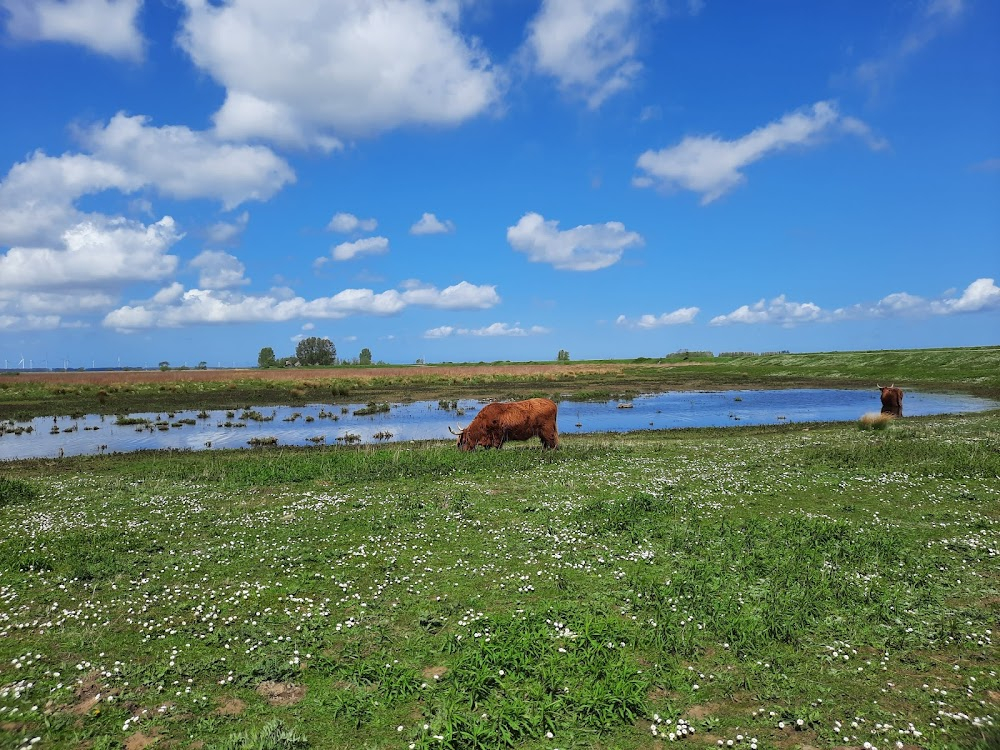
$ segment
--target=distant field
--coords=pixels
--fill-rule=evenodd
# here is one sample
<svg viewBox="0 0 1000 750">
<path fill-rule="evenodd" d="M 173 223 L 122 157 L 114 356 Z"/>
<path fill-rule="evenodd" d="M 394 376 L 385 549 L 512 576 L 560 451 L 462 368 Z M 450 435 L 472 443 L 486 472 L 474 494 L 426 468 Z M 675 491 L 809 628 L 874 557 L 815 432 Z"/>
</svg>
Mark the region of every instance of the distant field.
<svg viewBox="0 0 1000 750">
<path fill-rule="evenodd" d="M 493 375 L 500 372 L 509 377 L 545 377 L 555 374 L 598 374 L 621 371 L 623 366 L 610 363 L 580 363 L 572 364 L 534 363 L 512 364 L 494 364 L 401 366 L 360 366 L 342 365 L 320 368 L 298 367 L 282 368 L 208 369 L 204 370 L 190 369 L 154 370 L 24 372 L 17 375 L 18 379 L 43 384 L 105 386 L 127 384 L 158 384 L 176 382 L 228 382 L 252 379 L 283 382 L 350 379 L 369 380 L 380 378 L 421 378 L 430 375 L 437 378 L 474 378 Z"/>
<path fill-rule="evenodd" d="M 178 409 L 225 409 L 267 405 L 469 398 L 503 399 L 536 396 L 584 399 L 603 399 L 669 390 L 707 390 L 733 388 L 854 387 L 874 388 L 876 383 L 894 383 L 905 389 L 956 391 L 1000 399 L 1000 346 L 956 349 L 758 355 L 686 358 L 681 355 L 658 359 L 556 363 L 508 362 L 435 365 L 222 370 L 15 373 L 0 375 L 0 419 L 94 413 L 111 414 Z"/>
</svg>

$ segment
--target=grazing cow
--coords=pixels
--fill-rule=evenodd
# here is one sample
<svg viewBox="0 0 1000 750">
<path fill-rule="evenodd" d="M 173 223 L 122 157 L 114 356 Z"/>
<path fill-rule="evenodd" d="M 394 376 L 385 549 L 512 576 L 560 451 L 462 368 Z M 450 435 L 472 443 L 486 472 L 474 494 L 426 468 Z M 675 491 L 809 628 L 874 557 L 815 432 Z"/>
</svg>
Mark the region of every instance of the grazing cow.
<svg viewBox="0 0 1000 750">
<path fill-rule="evenodd" d="M 904 393 L 901 389 L 897 388 L 892 384 L 888 388 L 877 384 L 877 387 L 880 391 L 881 405 L 882 403 L 881 413 L 898 417 L 902 417 L 902 404 Z"/>
<path fill-rule="evenodd" d="M 544 448 L 556 448 L 559 442 L 557 426 L 557 404 L 549 399 L 533 398 L 526 400 L 513 402 L 491 403 L 485 406 L 466 428 L 456 432 L 449 427 L 449 431 L 458 436 L 457 447 L 465 451 L 473 450 L 477 447 L 499 448 L 508 440 L 522 441 L 538 436 Z"/>
</svg>

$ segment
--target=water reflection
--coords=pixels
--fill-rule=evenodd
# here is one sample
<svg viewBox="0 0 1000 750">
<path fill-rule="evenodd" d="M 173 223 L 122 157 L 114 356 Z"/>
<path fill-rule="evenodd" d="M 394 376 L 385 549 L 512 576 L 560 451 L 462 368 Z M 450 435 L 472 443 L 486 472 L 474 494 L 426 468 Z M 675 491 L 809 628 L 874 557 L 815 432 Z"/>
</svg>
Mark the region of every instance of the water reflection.
<svg viewBox="0 0 1000 750">
<path fill-rule="evenodd" d="M 249 411 L 213 411 L 134 414 L 125 419 L 112 416 L 88 415 L 77 419 L 44 417 L 25 422 L 0 422 L 0 460 L 165 449 L 196 450 L 251 447 L 255 443 L 301 446 L 359 442 L 372 443 L 452 438 L 447 429 L 467 426 L 484 403 L 472 399 L 449 403 L 425 401 L 389 405 L 389 410 L 363 415 L 366 404 L 328 405 L 317 404 L 300 407 L 257 407 Z M 734 426 L 819 421 L 854 421 L 866 413 L 880 411 L 877 390 L 797 389 L 793 390 L 739 390 L 704 392 L 673 392 L 645 395 L 628 402 L 613 401 L 600 403 L 561 401 L 559 411 L 559 429 L 562 434 L 613 432 L 705 426 Z M 979 411 L 1000 408 L 1000 403 L 970 396 L 906 392 L 903 414 L 913 416 Z"/>
</svg>

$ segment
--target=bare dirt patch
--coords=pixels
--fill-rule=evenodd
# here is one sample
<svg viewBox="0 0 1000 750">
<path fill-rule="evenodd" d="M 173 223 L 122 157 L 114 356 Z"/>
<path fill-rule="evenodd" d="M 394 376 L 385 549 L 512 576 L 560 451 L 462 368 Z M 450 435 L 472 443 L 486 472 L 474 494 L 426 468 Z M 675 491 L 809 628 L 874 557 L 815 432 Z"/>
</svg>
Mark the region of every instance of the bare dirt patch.
<svg viewBox="0 0 1000 750">
<path fill-rule="evenodd" d="M 425 680 L 440 680 L 447 672 L 449 668 L 442 666 L 431 666 L 422 670 L 422 675 Z"/>
<path fill-rule="evenodd" d="M 245 702 L 235 697 L 220 699 L 219 704 L 214 712 L 221 716 L 233 716 L 242 714 L 246 707 Z"/>
<path fill-rule="evenodd" d="M 127 737 L 124 741 L 124 746 L 125 750 L 142 750 L 153 745 L 158 742 L 159 738 L 158 733 L 156 729 L 152 729 L 149 734 L 141 732 L 137 732 Z"/>
<path fill-rule="evenodd" d="M 110 695 L 114 695 L 117 691 L 108 689 L 101 684 L 98 672 L 90 672 L 84 676 L 75 691 L 76 702 L 67 708 L 69 713 L 79 716 L 87 714 L 97 707 L 99 703 Z"/>
<path fill-rule="evenodd" d="M 265 698 L 271 706 L 283 706 L 292 705 L 302 700 L 306 693 L 306 687 L 293 684 L 294 683 L 284 683 L 272 681 L 266 681 L 257 686 L 256 692 Z"/>
<path fill-rule="evenodd" d="M 701 720 L 709 716 L 714 715 L 719 713 L 722 707 L 718 704 L 705 704 L 690 706 L 682 712 L 685 719 Z"/>
</svg>

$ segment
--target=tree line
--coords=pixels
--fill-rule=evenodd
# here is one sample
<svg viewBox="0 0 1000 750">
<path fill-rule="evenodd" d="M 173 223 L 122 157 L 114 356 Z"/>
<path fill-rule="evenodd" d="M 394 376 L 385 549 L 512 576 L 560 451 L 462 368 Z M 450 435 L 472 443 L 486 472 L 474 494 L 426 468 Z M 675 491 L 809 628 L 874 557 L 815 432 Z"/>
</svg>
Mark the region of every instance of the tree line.
<svg viewBox="0 0 1000 750">
<path fill-rule="evenodd" d="M 297 344 L 294 356 L 278 358 L 272 347 L 263 347 L 260 351 L 258 357 L 258 368 L 271 368 L 295 366 L 330 366 L 343 362 L 338 359 L 335 345 L 329 338 L 317 337 L 302 338 Z M 367 347 L 362 349 L 358 357 L 350 363 L 354 364 L 367 365 L 372 364 L 372 353 Z"/>
</svg>

